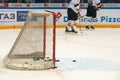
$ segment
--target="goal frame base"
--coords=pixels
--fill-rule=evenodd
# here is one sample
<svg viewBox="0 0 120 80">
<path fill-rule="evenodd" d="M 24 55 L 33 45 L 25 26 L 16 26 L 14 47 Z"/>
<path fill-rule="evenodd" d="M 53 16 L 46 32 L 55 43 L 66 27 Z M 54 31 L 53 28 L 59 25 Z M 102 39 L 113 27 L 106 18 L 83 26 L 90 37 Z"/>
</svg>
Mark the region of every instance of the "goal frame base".
<svg viewBox="0 0 120 80">
<path fill-rule="evenodd" d="M 14 60 L 7 57 L 4 59 L 4 64 L 7 64 L 5 66 L 10 69 L 19 70 L 43 70 L 54 69 L 53 61 L 50 59 L 44 59 L 46 60 L 42 59 L 33 59 L 35 58 L 31 59 L 14 59 Z"/>
</svg>

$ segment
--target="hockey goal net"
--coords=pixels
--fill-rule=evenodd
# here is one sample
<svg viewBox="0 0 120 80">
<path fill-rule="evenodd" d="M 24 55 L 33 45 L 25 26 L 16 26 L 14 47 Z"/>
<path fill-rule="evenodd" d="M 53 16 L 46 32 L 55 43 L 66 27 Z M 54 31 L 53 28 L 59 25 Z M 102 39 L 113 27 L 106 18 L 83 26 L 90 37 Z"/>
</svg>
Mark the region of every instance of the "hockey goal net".
<svg viewBox="0 0 120 80">
<path fill-rule="evenodd" d="M 5 57 L 4 62 L 4 63 L 7 68 L 21 70 L 37 70 L 50 69 L 55 67 L 55 38 L 56 20 L 55 13 L 50 11 L 29 11 L 27 18 L 24 25 L 17 38 L 15 42 L 8 55 Z"/>
</svg>

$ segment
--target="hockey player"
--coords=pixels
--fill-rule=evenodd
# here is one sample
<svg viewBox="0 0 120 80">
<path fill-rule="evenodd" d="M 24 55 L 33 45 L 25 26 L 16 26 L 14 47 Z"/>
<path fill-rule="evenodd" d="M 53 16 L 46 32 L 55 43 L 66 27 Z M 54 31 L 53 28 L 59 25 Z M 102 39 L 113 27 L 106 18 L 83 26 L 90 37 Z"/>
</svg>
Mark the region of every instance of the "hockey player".
<svg viewBox="0 0 120 80">
<path fill-rule="evenodd" d="M 86 25 L 86 29 L 89 29 L 89 24 L 87 23 L 91 22 L 91 29 L 95 29 L 94 26 L 94 22 L 96 22 L 97 10 L 98 10 L 102 7 L 101 6 L 100 0 L 88 0 L 87 15 L 86 13 L 87 18 Z M 91 20 L 90 21 L 90 19 L 91 19 Z"/>
<path fill-rule="evenodd" d="M 81 17 L 80 14 L 80 5 L 79 7 L 80 3 L 80 0 L 71 0 L 67 10 L 68 20 L 66 27 L 65 32 L 69 32 L 78 33 L 77 30 L 76 25 L 78 24 L 74 21 L 79 20 L 77 19 Z"/>
</svg>

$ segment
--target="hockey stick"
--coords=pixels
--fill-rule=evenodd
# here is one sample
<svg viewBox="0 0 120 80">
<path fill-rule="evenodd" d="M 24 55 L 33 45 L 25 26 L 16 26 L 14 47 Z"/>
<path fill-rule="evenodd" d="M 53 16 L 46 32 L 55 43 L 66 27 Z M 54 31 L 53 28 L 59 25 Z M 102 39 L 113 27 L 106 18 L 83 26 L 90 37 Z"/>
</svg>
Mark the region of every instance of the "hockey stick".
<svg viewBox="0 0 120 80">
<path fill-rule="evenodd" d="M 83 15 L 83 17 L 82 15 L 80 19 L 79 17 L 79 28 L 81 32 L 82 33 L 83 33 L 81 27 L 82 29 L 81 24 L 81 18 L 85 17 L 87 15 Z"/>
<path fill-rule="evenodd" d="M 82 18 L 87 15 L 84 15 L 80 17 L 79 20 L 79 24 L 80 32 L 83 33 L 82 29 L 80 28 L 82 28 L 81 25 L 81 18 Z M 82 0 L 81 3 L 80 10 L 83 6 L 84 0 Z"/>
<path fill-rule="evenodd" d="M 80 19 L 82 18 L 79 18 L 79 28 L 81 33 L 83 33 L 82 29 L 81 28 L 81 24 Z"/>
</svg>

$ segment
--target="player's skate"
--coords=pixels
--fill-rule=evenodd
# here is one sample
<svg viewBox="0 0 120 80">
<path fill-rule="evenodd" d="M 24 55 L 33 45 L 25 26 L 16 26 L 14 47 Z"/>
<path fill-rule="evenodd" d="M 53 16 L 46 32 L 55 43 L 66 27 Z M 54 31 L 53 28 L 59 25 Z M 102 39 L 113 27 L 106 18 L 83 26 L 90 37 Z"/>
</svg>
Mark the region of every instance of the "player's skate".
<svg viewBox="0 0 120 80">
<path fill-rule="evenodd" d="M 91 29 L 95 29 L 94 26 L 91 26 Z"/>
<path fill-rule="evenodd" d="M 76 26 L 74 26 L 73 25 L 72 30 L 71 32 L 76 33 L 78 33 L 76 29 Z"/>
<path fill-rule="evenodd" d="M 86 26 L 86 29 L 89 29 L 89 26 Z"/>
<path fill-rule="evenodd" d="M 68 27 L 66 27 L 65 32 L 71 32 L 70 28 Z"/>
</svg>

